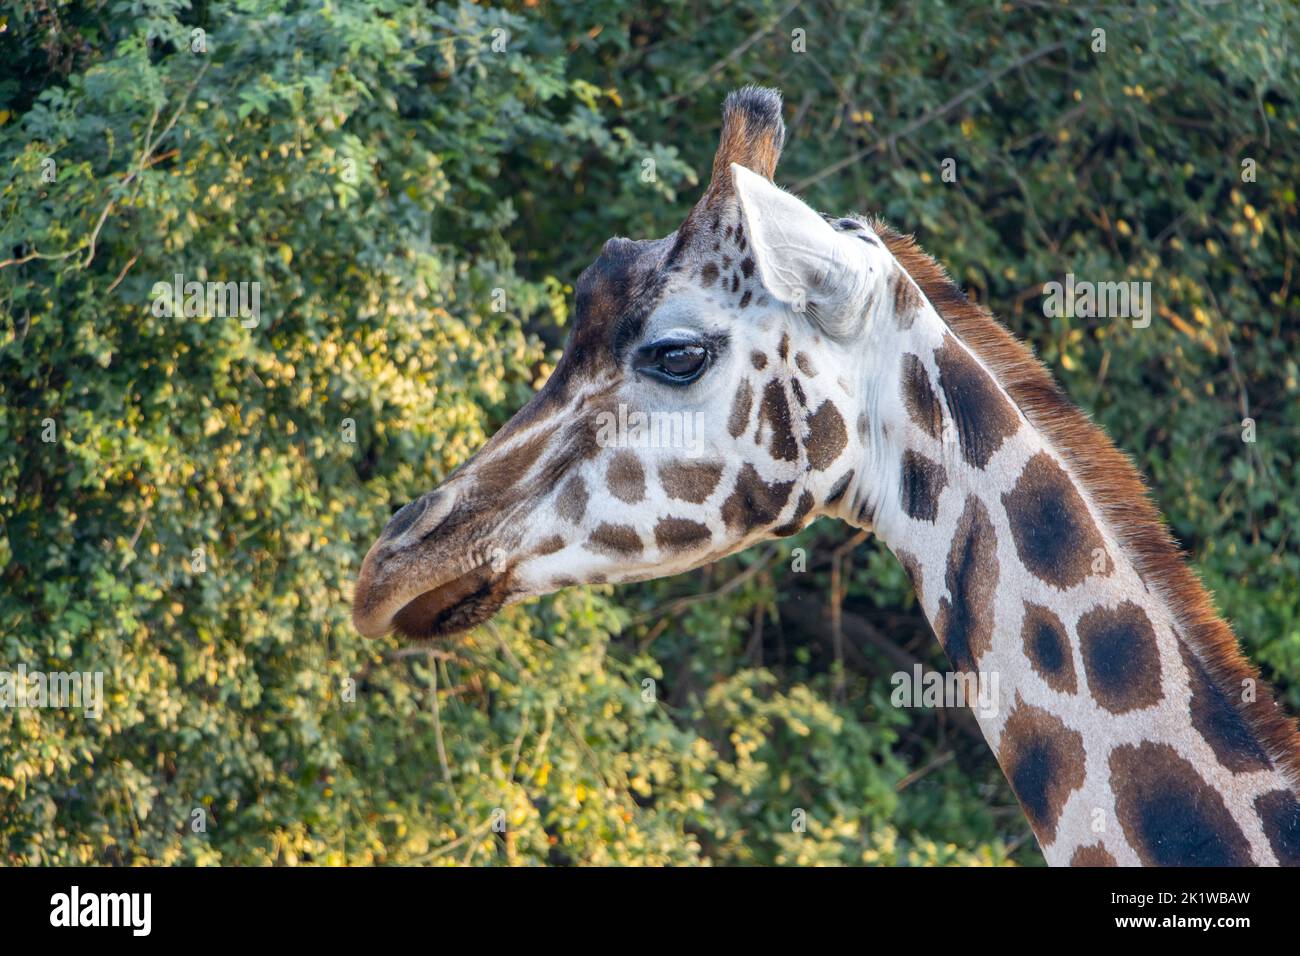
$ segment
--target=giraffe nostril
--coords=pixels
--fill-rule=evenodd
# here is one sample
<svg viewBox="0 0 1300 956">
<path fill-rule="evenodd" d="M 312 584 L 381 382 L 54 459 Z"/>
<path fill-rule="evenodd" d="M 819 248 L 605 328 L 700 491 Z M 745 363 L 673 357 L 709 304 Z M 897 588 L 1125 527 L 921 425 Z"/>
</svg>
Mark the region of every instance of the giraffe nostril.
<svg viewBox="0 0 1300 956">
<path fill-rule="evenodd" d="M 391 518 L 381 537 L 385 539 L 394 539 L 399 537 L 422 515 L 429 505 L 438 496 L 437 491 L 422 496 L 400 508 Z"/>
</svg>

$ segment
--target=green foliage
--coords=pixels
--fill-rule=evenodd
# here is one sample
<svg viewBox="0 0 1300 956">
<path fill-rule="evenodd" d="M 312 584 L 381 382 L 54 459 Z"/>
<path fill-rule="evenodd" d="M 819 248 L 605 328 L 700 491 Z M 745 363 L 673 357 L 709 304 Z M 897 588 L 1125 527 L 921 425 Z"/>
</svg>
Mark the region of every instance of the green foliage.
<svg viewBox="0 0 1300 956">
<path fill-rule="evenodd" d="M 7 863 L 996 863 L 1039 859 L 1020 811 L 966 715 L 889 708 L 889 675 L 907 660 L 942 661 L 895 562 L 873 543 L 839 555 L 849 532 L 826 524 L 678 580 L 573 591 L 515 608 L 455 645 L 432 651 L 361 641 L 348 622 L 349 583 L 390 510 L 434 486 L 527 399 L 554 364 L 576 275 L 610 235 L 659 236 L 676 227 L 708 173 L 722 94 L 747 81 L 783 87 L 791 139 L 780 178 L 827 212 L 874 211 L 911 232 L 1029 342 L 1151 477 L 1160 503 L 1259 665 L 1300 711 L 1300 504 L 1292 471 L 1300 450 L 1295 183 L 1300 181 L 1295 8 L 1288 4 L 1083 5 L 686 3 L 414 4 L 395 0 L 18 2 L 0 17 L 0 666 L 104 672 L 107 699 L 102 720 L 56 710 L 0 710 L 0 859 Z M 1041 316 L 1041 283 L 1064 275 L 1152 281 L 1158 313 L 1151 326 Z M 186 280 L 260 282 L 261 321 L 156 315 L 154 283 Z M 808 613 L 828 605 L 835 565 L 841 565 L 846 642 Z M 958 182 L 941 181 L 942 159 L 957 160 Z M 793 547 L 806 549 L 808 572 L 791 570 Z M 1258 441 L 1242 442 L 1242 418 L 1255 419 Z M 1091 51 L 1093 29 L 1106 29 L 1107 52 Z"/>
</svg>

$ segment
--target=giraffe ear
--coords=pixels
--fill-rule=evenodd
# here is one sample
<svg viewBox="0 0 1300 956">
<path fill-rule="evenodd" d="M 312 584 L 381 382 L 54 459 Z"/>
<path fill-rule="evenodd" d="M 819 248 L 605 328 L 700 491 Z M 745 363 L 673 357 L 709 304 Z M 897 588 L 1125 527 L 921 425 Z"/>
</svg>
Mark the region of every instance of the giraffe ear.
<svg viewBox="0 0 1300 956">
<path fill-rule="evenodd" d="M 831 227 L 821 216 L 797 198 L 742 166 L 733 165 L 731 169 L 744 223 L 763 284 L 770 294 L 796 312 L 807 312 L 830 335 L 845 335 L 858 325 L 867 302 L 870 268 L 861 244 Z"/>
</svg>

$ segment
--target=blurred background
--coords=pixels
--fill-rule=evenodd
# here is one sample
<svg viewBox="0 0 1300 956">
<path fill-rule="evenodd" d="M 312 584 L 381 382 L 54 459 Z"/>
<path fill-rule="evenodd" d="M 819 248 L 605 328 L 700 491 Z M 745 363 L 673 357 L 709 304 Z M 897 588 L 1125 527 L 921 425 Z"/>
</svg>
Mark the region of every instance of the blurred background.
<svg viewBox="0 0 1300 956">
<path fill-rule="evenodd" d="M 12 0 L 0 8 L 0 667 L 103 672 L 104 714 L 98 721 L 64 710 L 0 709 L 0 862 L 143 864 L 1040 864 L 1029 828 L 968 712 L 890 707 L 891 673 L 946 665 L 897 563 L 878 543 L 829 522 L 683 577 L 638 586 L 581 588 L 513 608 L 460 641 L 427 649 L 361 640 L 349 623 L 350 588 L 365 551 L 395 508 L 437 485 L 545 381 L 566 335 L 575 278 L 610 236 L 660 237 L 676 227 L 707 181 L 725 92 L 747 82 L 781 87 L 789 138 L 778 180 L 827 213 L 877 213 L 918 240 L 1026 341 L 1150 478 L 1156 499 L 1252 657 L 1300 714 L 1300 549 L 1296 540 L 1300 402 L 1296 185 L 1300 180 L 1298 9 L 1293 3 L 790 2 L 520 3 Z M 1044 316 L 1043 284 L 1065 277 L 1152 282 L 1153 322 Z M 189 280 L 260 283 L 259 319 L 157 314 L 155 285 Z"/>
</svg>

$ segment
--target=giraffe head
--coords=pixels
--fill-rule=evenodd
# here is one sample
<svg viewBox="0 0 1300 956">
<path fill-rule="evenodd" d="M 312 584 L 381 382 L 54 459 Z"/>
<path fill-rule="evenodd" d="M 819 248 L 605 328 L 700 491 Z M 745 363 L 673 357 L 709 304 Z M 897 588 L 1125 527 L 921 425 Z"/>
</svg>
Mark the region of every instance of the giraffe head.
<svg viewBox="0 0 1300 956">
<path fill-rule="evenodd" d="M 749 87 L 728 96 L 710 184 L 676 232 L 658 240 L 611 239 L 577 281 L 575 323 L 561 360 L 540 392 L 446 482 L 398 511 L 365 557 L 354 597 L 354 621 L 366 636 L 393 630 L 418 639 L 454 633 L 482 623 L 508 602 L 577 584 L 641 580 L 680 573 L 770 537 L 792 534 L 822 513 L 857 517 L 872 492 L 862 461 L 870 425 L 862 414 L 864 344 L 884 280 L 885 253 L 870 229 L 855 220 L 829 221 L 771 183 L 784 138 L 779 93 Z"/>
</svg>

